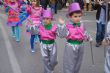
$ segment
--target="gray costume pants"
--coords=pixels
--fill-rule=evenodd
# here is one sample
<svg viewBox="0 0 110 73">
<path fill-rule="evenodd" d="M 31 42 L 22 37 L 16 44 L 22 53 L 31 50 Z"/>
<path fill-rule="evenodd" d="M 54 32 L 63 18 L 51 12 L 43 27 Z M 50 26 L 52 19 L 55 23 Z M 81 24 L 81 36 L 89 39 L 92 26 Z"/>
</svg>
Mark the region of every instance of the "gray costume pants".
<svg viewBox="0 0 110 73">
<path fill-rule="evenodd" d="M 43 44 L 42 41 L 40 47 L 41 45 L 41 53 L 43 58 L 44 66 L 44 73 L 52 73 L 57 63 L 57 54 L 56 43 L 52 44 Z"/>
<path fill-rule="evenodd" d="M 69 43 L 67 43 L 65 47 L 64 54 L 64 63 L 63 61 L 64 69 L 63 67 L 64 73 L 78 73 L 79 72 L 82 61 L 84 51 L 84 47 L 83 44 L 78 45 L 74 45 Z"/>
<path fill-rule="evenodd" d="M 105 61 L 105 73 L 110 73 L 110 45 L 107 50 Z"/>
</svg>

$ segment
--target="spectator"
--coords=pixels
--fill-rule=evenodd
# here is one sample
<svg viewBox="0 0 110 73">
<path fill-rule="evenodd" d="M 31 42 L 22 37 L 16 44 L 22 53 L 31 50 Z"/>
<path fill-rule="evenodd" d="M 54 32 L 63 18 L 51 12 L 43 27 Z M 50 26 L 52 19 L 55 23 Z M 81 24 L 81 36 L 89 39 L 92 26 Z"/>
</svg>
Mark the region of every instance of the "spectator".
<svg viewBox="0 0 110 73">
<path fill-rule="evenodd" d="M 46 10 L 49 3 L 49 0 L 40 0 L 40 3 L 45 10 Z"/>
<path fill-rule="evenodd" d="M 103 40 L 105 34 L 105 30 L 106 18 L 106 7 L 104 3 L 104 1 L 99 1 L 99 2 L 96 7 L 97 10 L 96 17 L 97 22 L 96 20 L 97 23 L 97 27 L 96 38 L 96 47 L 98 47 L 102 44 L 102 40 Z"/>
<path fill-rule="evenodd" d="M 50 6 L 52 10 L 52 12 L 56 14 L 57 12 L 57 0 L 50 0 Z"/>
</svg>

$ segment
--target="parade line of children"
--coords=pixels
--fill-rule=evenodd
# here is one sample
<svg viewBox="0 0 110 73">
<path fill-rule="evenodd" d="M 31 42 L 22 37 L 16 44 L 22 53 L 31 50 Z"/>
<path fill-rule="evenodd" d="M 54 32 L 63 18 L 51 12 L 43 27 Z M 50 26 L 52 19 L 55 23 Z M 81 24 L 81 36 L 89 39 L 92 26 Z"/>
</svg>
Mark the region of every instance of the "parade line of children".
<svg viewBox="0 0 110 73">
<path fill-rule="evenodd" d="M 76 2 L 69 5 L 68 10 L 67 16 L 66 14 L 65 16 L 70 19 L 69 20 L 68 22 L 64 22 L 66 21 L 61 17 L 59 17 L 59 24 L 54 24 L 51 22 L 55 20 L 55 19 L 52 13 L 51 9 L 46 9 L 46 10 L 39 6 L 37 1 L 32 1 L 32 5 L 30 4 L 28 4 L 28 5 L 23 2 L 21 2 L 21 5 L 18 5 L 16 1 L 12 1 L 9 5 L 10 9 L 9 7 L 8 16 L 8 20 L 7 25 L 11 27 L 12 36 L 15 37 L 17 42 L 20 41 L 20 26 L 22 26 L 22 22 L 27 18 L 26 30 L 29 34 L 30 32 L 30 44 L 31 52 L 33 53 L 35 52 L 35 48 L 34 45 L 36 41 L 37 43 L 39 39 L 40 45 L 40 47 L 43 60 L 44 64 L 44 73 L 54 73 L 54 69 L 57 64 L 58 64 L 57 59 L 57 46 L 55 41 L 57 36 L 61 38 L 65 38 L 67 41 L 65 45 L 64 55 L 63 60 L 63 73 L 79 73 L 79 72 L 83 58 L 84 50 L 84 43 L 82 42 L 87 41 L 92 42 L 92 39 L 90 35 L 85 28 L 84 24 L 81 22 L 81 18 L 83 14 L 81 9 L 78 2 L 77 4 Z M 106 73 L 110 73 L 108 66 L 105 66 L 107 71 Z M 106 62 L 108 63 L 109 58 L 108 56 Z M 109 40 L 108 36 L 107 38 L 107 40 Z M 109 36 L 110 34 L 107 35 Z M 24 16 L 23 14 L 24 12 Z"/>
</svg>

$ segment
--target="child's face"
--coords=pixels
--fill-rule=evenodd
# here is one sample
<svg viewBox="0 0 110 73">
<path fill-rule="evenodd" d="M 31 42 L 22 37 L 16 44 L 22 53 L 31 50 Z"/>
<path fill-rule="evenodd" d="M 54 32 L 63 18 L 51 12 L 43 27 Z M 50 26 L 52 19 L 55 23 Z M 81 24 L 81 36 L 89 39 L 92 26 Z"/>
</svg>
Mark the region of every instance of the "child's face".
<svg viewBox="0 0 110 73">
<path fill-rule="evenodd" d="M 83 13 L 73 13 L 72 17 L 71 15 L 70 18 L 74 23 L 76 23 L 80 22 L 82 14 Z"/>
<path fill-rule="evenodd" d="M 36 2 L 33 1 L 32 4 L 33 8 L 34 7 L 36 6 Z"/>
<path fill-rule="evenodd" d="M 51 18 L 44 18 L 43 20 L 44 24 L 51 24 Z"/>
</svg>

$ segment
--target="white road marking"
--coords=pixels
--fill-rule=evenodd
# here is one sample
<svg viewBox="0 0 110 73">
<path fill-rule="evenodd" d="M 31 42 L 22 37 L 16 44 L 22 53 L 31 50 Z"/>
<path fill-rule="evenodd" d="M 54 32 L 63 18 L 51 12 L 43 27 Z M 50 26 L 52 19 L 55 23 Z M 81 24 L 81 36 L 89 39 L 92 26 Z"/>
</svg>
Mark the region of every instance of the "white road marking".
<svg viewBox="0 0 110 73">
<path fill-rule="evenodd" d="M 9 38 L 5 29 L 4 26 L 3 26 L 1 21 L 0 20 L 1 24 L 0 26 L 1 28 L 2 33 L 5 43 L 7 52 L 8 52 L 9 59 L 12 67 L 13 73 L 22 73 L 19 65 L 15 55 L 10 41 L 9 42 Z"/>
</svg>

